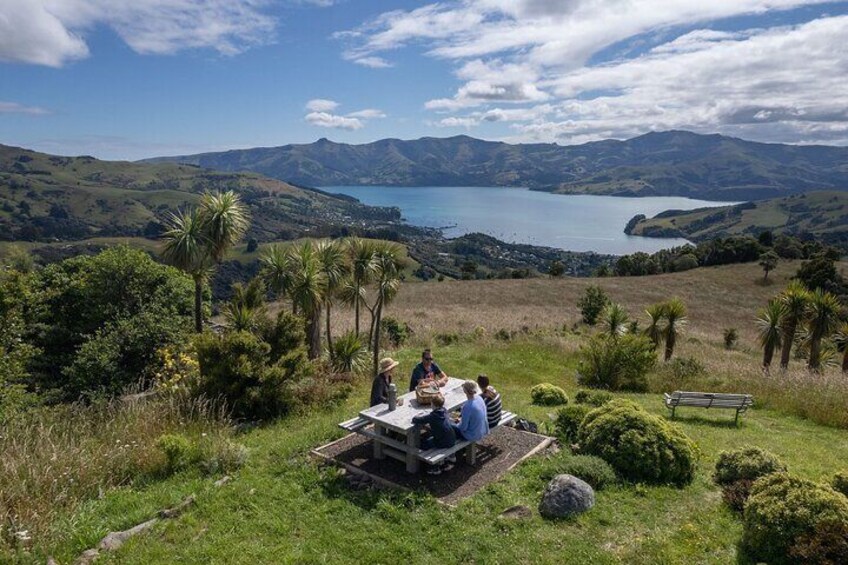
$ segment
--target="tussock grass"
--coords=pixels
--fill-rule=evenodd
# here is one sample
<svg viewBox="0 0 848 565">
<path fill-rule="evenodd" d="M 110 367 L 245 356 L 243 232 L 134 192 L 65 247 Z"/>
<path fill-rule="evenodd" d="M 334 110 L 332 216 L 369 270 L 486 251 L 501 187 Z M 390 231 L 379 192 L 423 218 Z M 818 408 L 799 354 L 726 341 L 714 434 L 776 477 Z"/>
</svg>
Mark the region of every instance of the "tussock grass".
<svg viewBox="0 0 848 565">
<path fill-rule="evenodd" d="M 158 475 L 165 467 L 164 455 L 155 443 L 162 434 L 176 432 L 192 435 L 216 436 L 229 434 L 229 423 L 221 406 L 208 401 L 172 395 L 167 397 L 129 401 L 116 400 L 99 402 L 91 405 L 70 404 L 36 410 L 7 421 L 0 435 L 0 562 L 4 553 L 39 545 L 44 542 L 56 517 L 77 507 L 81 502 L 96 498 L 109 488 L 141 483 Z"/>
</svg>

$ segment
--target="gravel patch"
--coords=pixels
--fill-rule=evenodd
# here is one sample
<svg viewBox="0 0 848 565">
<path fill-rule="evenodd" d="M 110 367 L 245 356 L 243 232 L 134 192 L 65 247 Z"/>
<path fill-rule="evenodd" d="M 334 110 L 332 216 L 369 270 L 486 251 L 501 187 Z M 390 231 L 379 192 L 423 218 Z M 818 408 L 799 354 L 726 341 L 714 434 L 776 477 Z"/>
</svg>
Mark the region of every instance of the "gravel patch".
<svg viewBox="0 0 848 565">
<path fill-rule="evenodd" d="M 425 490 L 441 501 L 452 504 L 473 494 L 488 484 L 499 479 L 512 466 L 549 438 L 545 436 L 521 431 L 508 427 L 499 427 L 477 444 L 477 460 L 475 466 L 467 465 L 462 451 L 457 453 L 457 462 L 453 469 L 435 476 L 425 474 L 427 465 L 422 463 L 421 470 L 417 475 L 407 474 L 404 463 L 388 457 L 381 461 L 373 459 L 372 443 L 369 439 L 357 434 L 352 434 L 334 443 L 318 448 L 316 452 L 335 461 L 381 479 L 412 490 Z"/>
</svg>

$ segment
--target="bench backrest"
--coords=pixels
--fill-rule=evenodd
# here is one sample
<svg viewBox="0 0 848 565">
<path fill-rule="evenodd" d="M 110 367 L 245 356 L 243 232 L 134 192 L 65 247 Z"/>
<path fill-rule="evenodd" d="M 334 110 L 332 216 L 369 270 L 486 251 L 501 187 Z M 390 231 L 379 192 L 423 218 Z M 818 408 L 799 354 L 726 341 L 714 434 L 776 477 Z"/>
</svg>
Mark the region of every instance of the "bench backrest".
<svg viewBox="0 0 848 565">
<path fill-rule="evenodd" d="M 743 406 L 753 404 L 753 397 L 749 394 L 712 393 L 681 391 L 674 391 L 669 397 L 673 404 L 698 404 L 696 405 L 712 403 L 714 405 L 738 405 Z"/>
</svg>

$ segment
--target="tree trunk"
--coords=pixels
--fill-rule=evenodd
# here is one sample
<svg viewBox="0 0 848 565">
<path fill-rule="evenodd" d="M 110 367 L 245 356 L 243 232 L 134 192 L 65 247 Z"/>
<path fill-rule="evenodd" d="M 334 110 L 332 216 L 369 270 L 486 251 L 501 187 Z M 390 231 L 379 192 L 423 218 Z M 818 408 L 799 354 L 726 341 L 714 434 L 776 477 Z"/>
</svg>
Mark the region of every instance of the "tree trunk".
<svg viewBox="0 0 848 565">
<path fill-rule="evenodd" d="M 818 372 L 820 369 L 820 339 L 814 337 L 810 341 L 810 350 L 808 362 L 808 369 L 813 372 Z"/>
<path fill-rule="evenodd" d="M 769 343 L 764 347 L 763 366 L 765 372 L 769 372 L 770 365 L 773 359 L 774 351 L 774 343 Z"/>
<path fill-rule="evenodd" d="M 378 298 L 378 303 L 375 308 L 370 311 L 371 315 L 371 319 L 369 331 L 369 343 L 373 343 L 375 331 L 376 311 L 379 307 L 381 309 L 382 304 L 382 300 Z"/>
<path fill-rule="evenodd" d="M 382 300 L 378 298 L 378 303 L 376 307 L 376 314 L 374 318 L 377 322 L 375 326 L 372 324 L 374 336 L 373 347 L 373 374 L 377 374 L 379 365 L 380 339 L 380 334 L 379 323 L 382 312 Z"/>
<path fill-rule="evenodd" d="M 200 334 L 203 330 L 202 309 L 202 301 L 203 285 L 201 277 L 194 277 L 195 290 L 194 297 L 195 331 Z"/>
<path fill-rule="evenodd" d="M 309 345 L 308 352 L 308 357 L 311 359 L 315 359 L 319 357 L 321 352 L 321 311 L 319 307 L 308 319 L 307 324 L 307 333 Z"/>
<path fill-rule="evenodd" d="M 670 332 L 666 339 L 664 360 L 668 361 L 671 359 L 675 345 L 676 337 L 674 333 Z"/>
<path fill-rule="evenodd" d="M 781 353 L 781 359 L 780 363 L 781 369 L 787 369 L 789 364 L 790 356 L 796 330 L 797 321 L 793 320 L 789 320 L 783 335 L 783 341 Z"/>
<path fill-rule="evenodd" d="M 360 300 L 359 293 L 360 287 L 356 286 L 356 295 L 354 300 L 355 314 L 355 331 L 357 336 L 361 335 L 360 334 L 360 304 L 361 298 Z"/>
<path fill-rule="evenodd" d="M 844 374 L 848 374 L 848 343 L 846 343 L 843 355 L 842 367 L 842 371 Z"/>
<path fill-rule="evenodd" d="M 332 304 L 328 303 L 326 309 L 326 334 L 328 349 L 328 351 L 332 352 L 331 322 L 331 305 Z"/>
</svg>

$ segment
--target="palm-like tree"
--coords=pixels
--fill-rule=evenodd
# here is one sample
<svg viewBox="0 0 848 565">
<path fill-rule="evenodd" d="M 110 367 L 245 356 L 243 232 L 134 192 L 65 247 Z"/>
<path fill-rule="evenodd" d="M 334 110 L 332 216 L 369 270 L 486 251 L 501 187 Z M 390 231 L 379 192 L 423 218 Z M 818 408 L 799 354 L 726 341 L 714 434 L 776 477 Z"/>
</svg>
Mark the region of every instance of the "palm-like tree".
<svg viewBox="0 0 848 565">
<path fill-rule="evenodd" d="M 170 214 L 166 221 L 167 228 L 163 236 L 162 256 L 165 262 L 182 270 L 189 274 L 194 282 L 194 291 L 195 329 L 197 333 L 202 332 L 202 305 L 203 287 L 211 272 L 212 262 L 209 252 L 210 247 L 202 216 L 197 208 Z"/>
<path fill-rule="evenodd" d="M 818 289 L 811 295 L 805 319 L 805 325 L 808 333 L 809 347 L 808 370 L 818 372 L 821 367 L 821 341 L 832 334 L 837 327 L 841 310 L 841 305 L 837 297 L 828 292 Z"/>
<path fill-rule="evenodd" d="M 220 263 L 228 251 L 240 241 L 245 234 L 250 224 L 248 211 L 242 202 L 239 195 L 231 190 L 223 193 L 205 193 L 200 199 L 200 214 L 203 219 L 204 229 L 208 237 L 210 255 L 216 263 Z"/>
<path fill-rule="evenodd" d="M 276 244 L 268 247 L 261 257 L 260 262 L 262 266 L 262 273 L 270 288 L 279 300 L 289 295 L 291 288 L 294 275 L 292 256 L 289 249 L 281 245 Z M 296 313 L 296 305 L 293 301 L 293 313 Z"/>
<path fill-rule="evenodd" d="M 628 330 L 627 324 L 629 320 L 628 314 L 620 304 L 616 303 L 610 303 L 604 310 L 601 316 L 600 324 L 602 333 L 603 333 L 614 339 L 626 333 Z"/>
<path fill-rule="evenodd" d="M 347 258 L 344 249 L 338 241 L 325 240 L 319 243 L 316 251 L 322 272 L 326 279 L 326 287 L 324 299 L 324 305 L 326 312 L 326 336 L 328 349 L 332 354 L 331 311 L 334 299 L 342 286 L 348 271 Z"/>
<path fill-rule="evenodd" d="M 766 373 L 769 369 L 776 349 L 780 348 L 783 335 L 782 323 L 785 318 L 786 307 L 784 303 L 778 299 L 773 299 L 768 302 L 766 307 L 762 309 L 755 321 L 759 328 L 759 341 L 763 348 L 763 367 Z"/>
<path fill-rule="evenodd" d="M 650 339 L 654 346 L 655 351 L 659 346 L 663 337 L 664 329 L 662 326 L 663 319 L 665 318 L 665 304 L 660 303 L 649 306 L 646 310 L 646 313 L 649 319 L 649 323 L 644 332 L 646 336 Z"/>
<path fill-rule="evenodd" d="M 671 360 L 677 339 L 681 332 L 682 326 L 687 322 L 686 313 L 687 313 L 685 304 L 678 298 L 673 298 L 664 304 L 664 315 L 666 323 L 663 333 L 663 338 L 665 342 L 665 350 L 664 361 Z"/>
<path fill-rule="evenodd" d="M 373 280 L 376 270 L 375 243 L 361 238 L 351 238 L 348 242 L 348 251 L 350 258 L 351 277 L 350 282 L 352 288 L 350 292 L 345 292 L 345 296 L 350 299 L 355 311 L 355 333 L 360 334 L 360 308 L 365 302 L 364 297 L 366 285 Z"/>
<path fill-rule="evenodd" d="M 373 347 L 373 370 L 375 375 L 378 368 L 380 336 L 380 324 L 384 306 L 392 301 L 398 292 L 401 281 L 401 272 L 405 265 L 401 245 L 389 242 L 384 242 L 376 245 L 374 254 L 376 267 L 375 271 L 376 295 L 375 305 L 370 308 L 373 313 L 372 323 Z"/>
<path fill-rule="evenodd" d="M 780 365 L 783 370 L 788 368 L 792 347 L 799 324 L 803 321 L 811 296 L 809 291 L 798 281 L 793 281 L 778 298 L 785 306 L 784 318 L 782 322 L 783 333 Z"/>
<path fill-rule="evenodd" d="M 321 264 L 314 246 L 311 242 L 305 242 L 292 250 L 291 259 L 293 274 L 289 291 L 292 301 L 306 321 L 306 332 L 309 345 L 308 352 L 310 359 L 316 359 L 321 353 L 321 312 L 327 287 L 327 279 L 321 268 Z"/>
<path fill-rule="evenodd" d="M 230 301 L 223 309 L 223 314 L 231 328 L 235 331 L 255 331 L 261 327 L 263 321 L 267 319 L 267 310 L 265 304 L 265 286 L 261 279 L 256 277 L 246 285 L 239 283 L 233 284 L 233 295 Z"/>
</svg>

